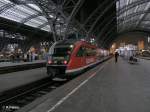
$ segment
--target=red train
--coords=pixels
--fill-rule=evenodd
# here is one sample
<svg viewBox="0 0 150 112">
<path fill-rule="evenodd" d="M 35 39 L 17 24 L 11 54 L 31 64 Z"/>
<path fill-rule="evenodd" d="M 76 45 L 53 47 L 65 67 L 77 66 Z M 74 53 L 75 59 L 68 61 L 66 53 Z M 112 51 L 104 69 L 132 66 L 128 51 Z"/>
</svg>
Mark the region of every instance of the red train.
<svg viewBox="0 0 150 112">
<path fill-rule="evenodd" d="M 64 40 L 66 41 L 62 41 L 54 43 L 51 47 L 49 51 L 49 54 L 47 62 L 47 74 L 52 78 L 56 76 L 63 77 L 69 77 L 73 75 L 81 72 L 87 68 L 90 67 L 96 63 L 97 61 L 96 51 L 97 47 L 85 41 L 80 41 L 68 40 Z"/>
</svg>

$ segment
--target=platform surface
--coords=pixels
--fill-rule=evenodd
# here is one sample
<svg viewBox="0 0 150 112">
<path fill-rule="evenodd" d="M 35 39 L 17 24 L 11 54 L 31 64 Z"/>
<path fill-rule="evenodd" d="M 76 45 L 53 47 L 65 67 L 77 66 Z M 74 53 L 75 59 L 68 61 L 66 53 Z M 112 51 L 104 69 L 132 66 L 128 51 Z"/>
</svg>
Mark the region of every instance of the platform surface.
<svg viewBox="0 0 150 112">
<path fill-rule="evenodd" d="M 48 77 L 47 73 L 46 72 L 46 68 L 44 67 L 42 68 L 40 68 L 28 70 L 15 72 L 11 73 L 1 74 L 0 77 L 0 92 L 2 92 L 13 88 L 18 87 L 22 85 L 23 85 L 39 80 L 43 78 Z"/>
<path fill-rule="evenodd" d="M 47 62 L 44 60 L 34 60 L 36 61 L 28 62 L 13 62 L 15 63 L 11 62 L 0 62 L 0 67 L 4 67 L 15 66 L 27 64 L 31 64 L 42 63 Z"/>
<path fill-rule="evenodd" d="M 53 92 L 41 103 L 35 106 L 35 104 L 33 109 L 30 108 L 28 112 L 150 112 L 150 61 L 145 60 L 141 60 L 138 64 L 133 64 L 135 65 L 129 64 L 125 59 L 124 61 L 121 57 L 118 62 L 119 63 L 115 63 L 113 58 L 104 64 L 102 70 L 100 65 L 98 71 L 96 75 L 88 75 L 79 77 L 68 83 L 63 87 L 59 88 L 53 93 Z M 84 78 L 86 78 L 81 82 L 79 81 Z M 92 78 L 88 78 L 91 77 L 92 76 Z"/>
</svg>

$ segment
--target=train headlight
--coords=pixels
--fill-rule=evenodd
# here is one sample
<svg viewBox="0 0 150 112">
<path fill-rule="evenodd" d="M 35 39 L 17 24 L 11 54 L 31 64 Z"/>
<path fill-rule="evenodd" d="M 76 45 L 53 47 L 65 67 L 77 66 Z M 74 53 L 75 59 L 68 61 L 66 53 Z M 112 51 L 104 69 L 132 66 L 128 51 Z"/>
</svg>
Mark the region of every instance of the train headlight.
<svg viewBox="0 0 150 112">
<path fill-rule="evenodd" d="M 67 64 L 67 61 L 65 59 L 63 63 L 66 64 Z"/>
<path fill-rule="evenodd" d="M 48 60 L 48 64 L 52 64 L 52 61 L 50 60 Z"/>
<path fill-rule="evenodd" d="M 70 45 L 70 48 L 73 48 L 73 45 Z"/>
</svg>

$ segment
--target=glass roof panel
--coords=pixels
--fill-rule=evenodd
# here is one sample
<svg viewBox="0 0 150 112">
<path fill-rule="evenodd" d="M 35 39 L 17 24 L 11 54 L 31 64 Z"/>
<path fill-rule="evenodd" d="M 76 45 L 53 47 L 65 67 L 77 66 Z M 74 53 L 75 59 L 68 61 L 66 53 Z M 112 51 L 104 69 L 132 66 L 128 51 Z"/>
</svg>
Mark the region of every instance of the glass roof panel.
<svg viewBox="0 0 150 112">
<path fill-rule="evenodd" d="M 140 11 L 144 11 L 146 6 L 147 6 L 147 3 L 145 3 L 140 5 L 139 4 L 137 11 L 137 12 Z"/>
<path fill-rule="evenodd" d="M 145 18 L 146 20 L 150 20 L 150 13 L 148 13 Z"/>
<path fill-rule="evenodd" d="M 22 9 L 21 7 L 22 7 L 22 5 L 21 6 L 18 6 L 16 5 L 15 7 L 11 8 L 6 11 L 7 12 L 7 11 L 10 11 L 20 15 L 20 16 L 24 16 L 24 18 L 30 15 L 31 15 L 23 10 L 19 10 Z M 4 13 L 6 13 L 4 12 Z M 19 8 L 20 8 L 20 9 Z"/>
<path fill-rule="evenodd" d="M 48 20 L 43 16 L 42 16 L 37 17 L 41 20 L 46 21 Z"/>
<path fill-rule="evenodd" d="M 45 18 L 41 16 L 40 16 L 38 17 L 37 17 L 33 19 L 32 19 L 29 21 L 24 24 L 31 26 L 36 27 L 37 27 L 47 22 L 46 18 Z M 45 28 L 43 30 L 47 29 L 49 28 Z M 45 30 L 48 31 L 50 30 Z"/>
<path fill-rule="evenodd" d="M 24 5 L 18 5 L 13 9 L 15 10 L 19 10 L 21 12 L 32 15 L 33 14 L 38 13 L 38 12 Z"/>
<path fill-rule="evenodd" d="M 117 21 L 118 25 L 118 28 L 119 26 L 118 30 L 122 27 L 124 27 L 124 30 L 126 30 L 126 28 L 133 27 L 131 28 L 135 27 L 134 28 L 139 27 L 144 24 L 143 23 L 142 21 L 146 20 L 150 20 L 150 14 L 147 14 L 146 11 L 150 9 L 150 1 L 146 1 L 140 4 L 136 5 L 135 6 L 136 2 L 141 2 L 141 0 L 119 0 L 117 4 L 118 5 L 117 8 L 118 8 L 117 11 L 123 10 L 121 9 L 123 8 L 125 9 L 121 12 L 117 14 L 119 14 L 117 17 L 118 23 Z M 150 24 L 150 22 L 145 22 L 147 23 L 143 22 L 146 24 Z M 132 23 L 134 24 L 131 24 Z"/>
<path fill-rule="evenodd" d="M 34 21 L 39 21 L 37 22 L 43 23 L 47 22 L 46 18 L 42 17 L 43 16 L 39 16 L 35 18 L 34 17 Z"/>
<path fill-rule="evenodd" d="M 28 3 L 30 4 L 23 4 L 17 5 L 17 4 L 9 8 L 7 8 L 3 11 L 2 12 L 0 15 L 0 17 L 1 17 L 12 20 L 12 21 L 21 22 L 25 21 L 25 23 L 23 24 L 33 27 L 37 27 L 47 22 L 47 19 L 43 16 L 36 16 L 38 17 L 34 16 L 35 15 L 36 15 L 40 13 L 42 13 L 42 12 L 38 6 L 34 4 Z M 12 1 L 6 0 L 0 0 L 0 8 L 3 8 L 5 5 L 8 6 L 14 3 L 10 2 Z M 47 27 L 42 28 L 42 30 L 51 31 L 48 29 L 50 29 L 49 25 L 45 26 Z M 33 18 L 32 17 L 33 14 Z M 28 19 L 29 17 L 29 21 Z M 27 18 L 27 22 L 26 20 Z"/>
<path fill-rule="evenodd" d="M 126 0 L 120 0 L 119 6 L 120 4 L 119 8 L 120 6 L 120 8 L 126 5 Z"/>
<path fill-rule="evenodd" d="M 144 28 L 150 28 L 150 25 L 148 24 L 142 24 L 140 25 Z"/>
<path fill-rule="evenodd" d="M 7 3 L 3 3 L 1 0 L 0 3 L 0 7 L 1 7 Z"/>
<path fill-rule="evenodd" d="M 47 31 L 51 31 L 50 26 L 48 25 L 42 28 L 40 29 Z"/>
<path fill-rule="evenodd" d="M 40 25 L 42 25 L 40 23 L 32 21 L 29 21 L 24 24 L 28 25 L 32 27 L 36 27 L 35 28 L 39 26 Z"/>
<path fill-rule="evenodd" d="M 43 12 L 41 10 L 37 5 L 33 4 L 26 4 L 29 6 L 33 8 L 38 11 Z"/>
<path fill-rule="evenodd" d="M 13 3 L 11 1 L 7 0 L 1 0 L 1 2 L 6 4 L 9 3 Z"/>
<path fill-rule="evenodd" d="M 131 14 L 135 11 L 135 7 L 131 8 L 130 10 L 126 11 L 126 15 L 130 15 Z"/>
<path fill-rule="evenodd" d="M 24 18 L 26 17 L 26 16 L 18 13 L 10 9 L 6 11 L 0 15 L 0 17 L 3 17 L 14 21 L 19 22 Z"/>
<path fill-rule="evenodd" d="M 145 26 L 149 25 L 149 22 L 148 21 L 146 22 L 143 21 L 141 24 L 141 26 Z"/>
</svg>

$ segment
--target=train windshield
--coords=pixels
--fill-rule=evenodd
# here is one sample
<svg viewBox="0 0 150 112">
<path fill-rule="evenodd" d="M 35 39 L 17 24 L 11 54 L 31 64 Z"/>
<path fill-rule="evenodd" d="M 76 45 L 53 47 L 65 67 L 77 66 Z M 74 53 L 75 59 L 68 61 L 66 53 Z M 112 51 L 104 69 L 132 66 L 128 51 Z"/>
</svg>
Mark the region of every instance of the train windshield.
<svg viewBox="0 0 150 112">
<path fill-rule="evenodd" d="M 61 48 L 54 48 L 54 55 L 61 56 L 63 55 L 67 55 L 71 52 L 71 48 L 67 47 L 63 47 Z"/>
<path fill-rule="evenodd" d="M 53 59 L 57 58 L 58 59 L 65 59 L 69 60 L 73 47 L 68 46 L 65 46 L 61 47 L 56 47 L 54 48 Z"/>
</svg>

